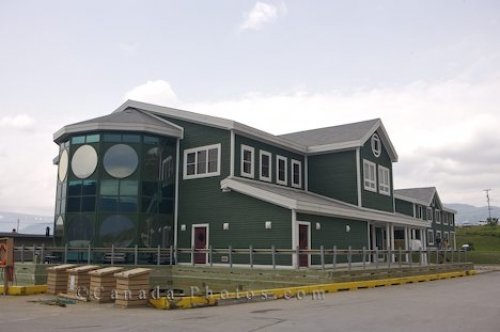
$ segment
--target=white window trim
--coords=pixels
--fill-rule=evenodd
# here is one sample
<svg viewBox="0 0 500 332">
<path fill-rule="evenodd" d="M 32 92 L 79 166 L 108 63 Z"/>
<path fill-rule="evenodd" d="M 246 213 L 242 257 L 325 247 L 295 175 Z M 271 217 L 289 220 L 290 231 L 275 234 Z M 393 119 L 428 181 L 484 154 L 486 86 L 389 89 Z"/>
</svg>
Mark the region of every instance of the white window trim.
<svg viewBox="0 0 500 332">
<path fill-rule="evenodd" d="M 435 242 L 434 231 L 433 229 L 427 229 L 427 239 L 428 245 L 434 245 Z M 430 234 L 432 235 L 429 235 Z"/>
<path fill-rule="evenodd" d="M 418 207 L 420 215 L 419 219 L 423 219 L 422 220 L 424 219 L 423 213 L 424 209 L 423 211 L 423 206 L 419 205 Z"/>
<path fill-rule="evenodd" d="M 302 162 L 298 160 L 292 159 L 291 162 L 291 170 L 292 172 L 291 177 L 292 187 L 299 188 L 299 189 L 302 188 Z M 299 167 L 299 182 L 297 183 L 294 182 L 294 165 L 298 165 Z"/>
<path fill-rule="evenodd" d="M 443 234 L 443 240 L 446 239 L 447 239 L 449 244 L 450 240 L 450 233 L 448 231 L 444 231 Z"/>
<path fill-rule="evenodd" d="M 434 213 L 435 215 L 435 220 L 436 224 L 441 224 L 441 211 L 439 209 L 435 209 Z"/>
<path fill-rule="evenodd" d="M 363 162 L 363 186 L 365 190 L 373 192 L 377 192 L 377 168 L 375 163 L 364 159 Z M 365 172 L 365 164 L 369 167 L 373 167 L 374 172 L 374 179 L 367 178 L 367 172 Z M 365 182 L 370 182 L 368 183 L 373 184 L 373 189 L 371 186 L 367 186 Z M 369 177 L 369 173 L 368 171 L 368 175 Z"/>
<path fill-rule="evenodd" d="M 442 234 L 440 230 L 437 230 L 435 233 L 436 240 L 437 238 L 441 239 L 442 242 L 443 239 Z"/>
<path fill-rule="evenodd" d="M 241 144 L 241 146 L 240 151 L 241 149 L 240 158 L 240 172 L 241 176 L 250 178 L 254 178 L 255 160 L 255 150 L 253 147 Z M 251 153 L 250 168 L 250 173 L 245 172 L 244 169 L 244 155 L 245 151 L 249 151 Z"/>
<path fill-rule="evenodd" d="M 386 167 L 379 165 L 378 166 L 378 189 L 379 193 L 385 195 L 390 196 L 391 194 L 391 178 L 390 169 Z M 384 178 L 384 176 L 381 176 L 381 172 L 387 172 L 388 178 L 388 182 L 387 184 L 381 183 Z M 382 189 L 383 186 L 387 186 L 387 191 Z"/>
<path fill-rule="evenodd" d="M 449 213 L 447 212 L 443 212 L 443 216 L 442 214 L 443 219 L 442 221 L 444 225 L 449 225 Z"/>
<path fill-rule="evenodd" d="M 379 137 L 375 132 L 372 136 L 371 141 L 372 152 L 375 157 L 380 157 L 382 149 L 381 142 L 381 141 Z M 374 143 L 378 143 L 378 151 L 375 147 L 376 144 Z"/>
<path fill-rule="evenodd" d="M 266 151 L 260 150 L 259 155 L 259 180 L 271 182 L 272 180 L 272 155 L 271 153 Z M 269 162 L 269 176 L 267 177 L 263 176 L 262 173 L 262 156 L 268 156 Z"/>
<path fill-rule="evenodd" d="M 428 221 L 432 221 L 433 219 L 432 207 L 427 207 L 426 210 L 426 218 Z M 428 213 L 430 209 L 431 213 Z"/>
<path fill-rule="evenodd" d="M 183 161 L 183 179 L 187 180 L 188 179 L 204 178 L 205 177 L 219 176 L 221 171 L 221 143 L 193 148 L 184 150 Z M 201 174 L 197 174 L 187 175 L 187 158 L 188 154 L 195 153 L 195 165 L 197 165 L 197 152 L 202 151 L 207 150 L 207 173 Z M 214 149 L 216 148 L 218 152 L 217 168 L 217 172 L 208 173 L 208 160 L 209 162 L 208 154 L 208 150 Z"/>
<path fill-rule="evenodd" d="M 283 156 L 279 155 L 277 155 L 276 158 L 276 183 L 282 185 L 287 185 L 288 181 L 288 167 L 287 158 Z M 279 161 L 282 160 L 283 160 L 285 165 L 285 168 L 284 173 L 285 177 L 284 181 L 281 181 L 279 177 Z"/>
</svg>

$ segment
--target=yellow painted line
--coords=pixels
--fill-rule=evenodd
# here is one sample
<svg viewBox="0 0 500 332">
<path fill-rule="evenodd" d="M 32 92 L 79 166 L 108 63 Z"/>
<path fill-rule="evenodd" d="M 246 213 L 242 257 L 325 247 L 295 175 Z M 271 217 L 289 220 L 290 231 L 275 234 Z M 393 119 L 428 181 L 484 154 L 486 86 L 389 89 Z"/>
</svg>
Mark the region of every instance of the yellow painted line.
<svg viewBox="0 0 500 332">
<path fill-rule="evenodd" d="M 6 295 L 13 295 L 17 296 L 22 295 L 29 295 L 46 293 L 48 286 L 46 285 L 29 285 L 25 286 L 9 286 L 8 289 L 8 294 Z M 0 286 L 0 294 L 3 294 L 4 286 Z"/>
<path fill-rule="evenodd" d="M 185 309 L 203 306 L 217 305 L 220 300 L 233 300 L 244 299 L 248 296 L 252 298 L 260 297 L 264 299 L 282 299 L 321 293 L 329 293 L 347 290 L 353 290 L 378 287 L 422 282 L 468 276 L 477 274 L 475 270 L 469 270 L 467 271 L 449 272 L 433 274 L 373 280 L 346 282 L 302 286 L 294 287 L 245 291 L 204 296 L 190 296 L 170 299 L 172 298 L 162 297 L 158 299 L 150 299 L 149 303 L 158 309 Z"/>
</svg>

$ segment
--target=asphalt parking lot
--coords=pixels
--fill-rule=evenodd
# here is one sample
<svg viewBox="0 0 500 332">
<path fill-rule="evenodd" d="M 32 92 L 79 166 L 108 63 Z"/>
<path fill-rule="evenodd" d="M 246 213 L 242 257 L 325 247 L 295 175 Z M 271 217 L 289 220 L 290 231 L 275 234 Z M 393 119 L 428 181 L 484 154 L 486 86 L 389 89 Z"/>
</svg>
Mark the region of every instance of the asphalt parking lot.
<svg viewBox="0 0 500 332">
<path fill-rule="evenodd" d="M 148 308 L 122 309 L 114 308 L 112 304 L 77 303 L 61 307 L 29 302 L 33 300 L 51 298 L 48 296 L 0 297 L 0 331 L 18 332 L 36 331 L 158 331 L 374 331 L 479 331 L 483 332 L 500 330 L 500 272 L 490 272 L 474 276 L 455 279 L 327 294 L 325 299 L 314 300 L 309 297 L 300 300 L 294 299 L 184 310 L 164 311 Z"/>
</svg>

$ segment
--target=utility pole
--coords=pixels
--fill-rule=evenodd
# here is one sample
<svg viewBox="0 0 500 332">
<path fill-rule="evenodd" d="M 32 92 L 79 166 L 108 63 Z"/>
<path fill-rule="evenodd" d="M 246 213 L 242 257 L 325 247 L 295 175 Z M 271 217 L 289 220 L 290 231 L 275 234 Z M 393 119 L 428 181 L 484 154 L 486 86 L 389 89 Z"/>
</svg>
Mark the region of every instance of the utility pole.
<svg viewBox="0 0 500 332">
<path fill-rule="evenodd" d="M 489 191 L 490 193 L 491 189 L 483 189 L 485 190 L 482 190 L 486 192 L 486 196 L 488 209 L 488 223 L 492 222 L 491 221 L 491 211 L 490 200 Z"/>
</svg>

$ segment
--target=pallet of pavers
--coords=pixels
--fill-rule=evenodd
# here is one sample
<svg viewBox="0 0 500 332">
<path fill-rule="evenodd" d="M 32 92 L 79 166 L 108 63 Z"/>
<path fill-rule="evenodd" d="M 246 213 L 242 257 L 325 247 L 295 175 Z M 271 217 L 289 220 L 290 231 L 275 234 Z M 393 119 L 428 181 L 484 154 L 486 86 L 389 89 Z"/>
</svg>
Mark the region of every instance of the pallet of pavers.
<svg viewBox="0 0 500 332">
<path fill-rule="evenodd" d="M 145 268 L 136 268 L 131 270 L 120 272 L 115 274 L 116 279 L 116 283 L 115 306 L 125 308 L 135 306 L 142 306 L 147 304 L 150 291 L 149 279 L 150 277 L 151 269 Z"/>
<path fill-rule="evenodd" d="M 84 265 L 67 270 L 68 274 L 67 293 L 63 295 L 67 297 L 79 300 L 87 300 L 90 295 L 90 277 L 89 272 L 90 272 L 99 268 L 99 266 L 91 265 Z"/>
<path fill-rule="evenodd" d="M 47 278 L 47 282 L 48 286 L 47 293 L 48 294 L 56 295 L 62 292 L 66 292 L 68 280 L 68 275 L 67 270 L 75 267 L 77 265 L 71 264 L 63 264 L 65 265 L 60 265 L 47 268 L 48 277 Z"/>
<path fill-rule="evenodd" d="M 104 303 L 113 302 L 115 297 L 116 289 L 116 277 L 113 275 L 124 270 L 124 267 L 107 267 L 89 272 L 90 278 L 90 298 L 92 302 Z"/>
</svg>

